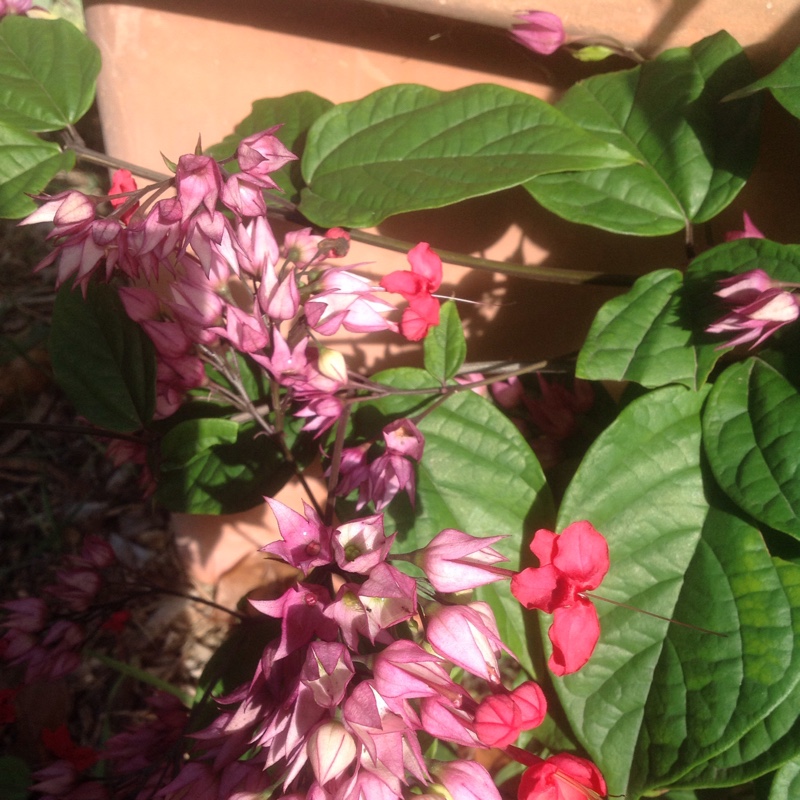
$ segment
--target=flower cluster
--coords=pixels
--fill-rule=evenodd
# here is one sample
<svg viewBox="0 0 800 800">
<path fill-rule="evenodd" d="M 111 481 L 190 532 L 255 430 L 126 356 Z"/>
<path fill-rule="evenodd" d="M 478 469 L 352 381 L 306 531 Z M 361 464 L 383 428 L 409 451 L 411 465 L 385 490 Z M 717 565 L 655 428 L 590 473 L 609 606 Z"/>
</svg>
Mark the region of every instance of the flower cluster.
<svg viewBox="0 0 800 800">
<path fill-rule="evenodd" d="M 255 609 L 280 621 L 280 635 L 265 648 L 252 681 L 219 700 L 222 710 L 211 726 L 195 734 L 199 753 L 158 796 L 168 800 L 199 792 L 207 798 L 244 797 L 268 784 L 279 784 L 285 800 L 397 800 L 417 795 L 500 800 L 488 771 L 473 761 L 429 762 L 424 755 L 421 734 L 467 748 L 509 747 L 523 731 L 540 726 L 548 707 L 540 686 L 529 680 L 510 690 L 502 684 L 499 656 L 510 653 L 499 636 L 492 609 L 482 601 L 455 603 L 435 589 L 456 593 L 508 577 L 509 572 L 492 566 L 502 557 L 491 547 L 501 536 L 482 540 L 459 531 L 443 531 L 427 546 L 397 559 L 391 552 L 395 536 L 385 534 L 382 515 L 367 516 L 335 527 L 326 525 L 309 505 L 301 515 L 276 500 L 267 499 L 277 519 L 281 538 L 262 549 L 299 570 L 301 578 L 275 600 L 250 600 Z M 523 763 L 538 771 L 526 778 L 526 785 L 546 786 L 556 774 L 568 782 L 575 771 L 525 753 Z M 417 581 L 393 565 L 399 559 L 427 568 L 426 584 L 435 587 L 430 600 L 421 601 Z M 468 687 L 450 674 L 455 666 L 470 678 Z M 585 775 L 600 775 L 588 764 Z M 539 796 L 527 789 L 524 798 Z"/>
<path fill-rule="evenodd" d="M 377 512 L 383 510 L 399 492 L 405 490 L 413 507 L 415 502 L 416 484 L 413 462 L 419 462 L 422 457 L 424 446 L 424 436 L 410 419 L 400 419 L 389 424 L 383 430 L 385 449 L 383 453 L 370 461 L 369 456 L 370 444 L 366 443 L 355 447 L 345 448 L 342 452 L 339 481 L 333 492 L 344 497 L 357 489 L 359 497 L 355 508 L 359 510 L 372 501 Z"/>
<path fill-rule="evenodd" d="M 208 383 L 207 368 L 226 370 L 225 349 L 232 349 L 253 359 L 286 391 L 287 401 L 306 422 L 306 430 L 322 433 L 342 414 L 341 392 L 348 386 L 348 372 L 341 355 L 324 347 L 316 338 L 335 334 L 342 328 L 350 332 L 398 331 L 398 326 L 386 316 L 395 308 L 381 296 L 382 288 L 325 260 L 346 253 L 348 234 L 336 228 L 321 236 L 307 228 L 289 232 L 280 247 L 268 221 L 263 190 L 278 188 L 270 174 L 295 158 L 276 137 L 277 126 L 243 139 L 235 154 L 240 172 L 229 174 L 216 159 L 197 153 L 179 157 L 173 178 L 139 191 L 129 172 L 116 173 L 109 198 L 112 212 L 104 217 L 102 200 L 71 190 L 49 198 L 21 224 L 49 222 L 54 249 L 37 269 L 57 262 L 57 284 L 70 281 L 85 291 L 90 280 L 118 278 L 120 297 L 129 316 L 142 327 L 154 344 L 157 357 L 157 417 L 167 417 L 176 411 L 188 391 Z M 387 276 L 409 302 L 400 327 L 409 338 L 421 338 L 430 326 L 438 323 L 438 302 L 430 294 L 441 282 L 441 261 L 425 244 L 410 253 L 412 269 Z M 172 187 L 176 196 L 157 198 Z"/>
<path fill-rule="evenodd" d="M 74 671 L 80 663 L 80 650 L 86 639 L 84 627 L 77 620 L 94 602 L 102 584 L 102 571 L 115 562 L 114 552 L 105 541 L 97 537 L 87 537 L 79 555 L 65 557 L 56 571 L 54 582 L 45 586 L 42 592 L 51 602 L 39 597 L 27 597 L 5 601 L 0 607 L 7 615 L 0 625 L 6 631 L 0 639 L 0 658 L 11 666 L 25 666 L 25 683 L 58 678 Z"/>
</svg>

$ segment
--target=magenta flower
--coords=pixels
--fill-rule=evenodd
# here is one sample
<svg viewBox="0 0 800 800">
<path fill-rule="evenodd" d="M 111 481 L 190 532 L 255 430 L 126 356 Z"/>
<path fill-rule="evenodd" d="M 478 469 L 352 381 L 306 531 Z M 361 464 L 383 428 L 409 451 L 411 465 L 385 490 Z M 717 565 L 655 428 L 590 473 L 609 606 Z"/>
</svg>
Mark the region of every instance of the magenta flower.
<svg viewBox="0 0 800 800">
<path fill-rule="evenodd" d="M 282 503 L 272 498 L 265 498 L 276 518 L 282 540 L 269 543 L 260 549 L 261 551 L 273 554 L 282 560 L 307 574 L 315 567 L 327 565 L 332 561 L 331 540 L 331 529 L 322 523 L 314 508 L 304 502 L 305 517 Z"/>
<path fill-rule="evenodd" d="M 725 233 L 725 241 L 727 242 L 745 238 L 765 238 L 764 235 L 753 223 L 747 212 L 743 212 L 743 229 L 739 231 L 729 231 Z"/>
<path fill-rule="evenodd" d="M 510 36 L 532 51 L 544 55 L 550 55 L 560 48 L 565 41 L 565 34 L 562 21 L 557 15 L 544 11 L 527 11 L 515 15 L 522 21 L 514 24 Z"/>
<path fill-rule="evenodd" d="M 782 327 L 797 320 L 800 315 L 800 309 L 796 296 L 782 288 L 783 284 L 773 281 L 765 271 L 756 269 L 719 282 L 720 288 L 716 293 L 732 310 L 707 328 L 706 332 L 715 334 L 730 333 L 735 336 L 720 347 L 730 347 L 752 341 L 751 350 Z"/>
<path fill-rule="evenodd" d="M 605 538 L 588 522 L 583 521 L 570 524 L 561 535 L 543 529 L 537 530 L 530 547 L 541 563 L 538 568 L 526 568 L 511 578 L 511 592 L 527 609 L 538 609 L 554 616 L 548 635 L 554 647 L 548 666 L 556 675 L 561 676 L 577 671 L 588 661 L 598 640 L 600 629 L 596 609 L 583 592 L 595 589 L 602 581 L 609 567 L 608 547 Z"/>
</svg>

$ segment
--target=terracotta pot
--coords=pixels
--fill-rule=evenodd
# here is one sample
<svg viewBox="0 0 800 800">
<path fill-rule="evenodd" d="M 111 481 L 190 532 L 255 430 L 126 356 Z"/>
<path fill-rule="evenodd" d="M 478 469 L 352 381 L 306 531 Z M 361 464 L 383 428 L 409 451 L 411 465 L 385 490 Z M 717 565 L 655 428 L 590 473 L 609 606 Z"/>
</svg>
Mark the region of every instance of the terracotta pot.
<svg viewBox="0 0 800 800">
<path fill-rule="evenodd" d="M 234 4 L 210 0 L 127 3 L 86 0 L 87 29 L 102 51 L 99 102 L 108 153 L 156 169 L 162 168 L 161 152 L 174 159 L 193 148 L 199 133 L 206 145 L 222 139 L 249 112 L 252 100 L 309 89 L 335 102 L 360 98 L 378 88 L 398 82 L 419 82 L 445 91 L 488 80 L 548 99 L 588 71 L 564 53 L 544 60 L 512 43 L 503 30 L 464 21 L 481 17 L 498 26 L 509 22 L 518 0 L 393 0 L 397 4 L 441 11 L 463 19 L 428 15 L 363 0 L 242 0 Z M 412 242 L 425 241 L 442 248 L 529 264 L 639 274 L 664 266 L 680 266 L 684 260 L 682 235 L 652 239 L 621 237 L 567 223 L 538 207 L 521 189 L 436 211 L 398 216 L 379 226 L 382 233 Z M 472 359 L 539 359 L 578 349 L 596 310 L 615 290 L 594 286 L 567 287 L 448 267 L 443 291 L 493 305 L 462 307 Z M 673 45 L 686 45 L 725 26 L 759 57 L 784 57 L 800 37 L 800 10 L 789 0 L 730 3 L 726 0 L 561 0 L 554 6 L 572 33 L 602 32 L 651 52 Z M 738 201 L 712 224 L 714 238 L 740 226 L 742 208 L 759 208 L 758 223 L 774 238 L 799 239 L 796 219 L 800 188 L 789 181 L 800 163 L 796 132 L 782 112 L 769 104 L 764 154 L 756 176 Z M 373 263 L 377 273 L 406 267 L 403 256 L 357 245 L 352 260 Z M 389 363 L 403 349 L 388 343 L 362 355 L 364 361 Z"/>
</svg>

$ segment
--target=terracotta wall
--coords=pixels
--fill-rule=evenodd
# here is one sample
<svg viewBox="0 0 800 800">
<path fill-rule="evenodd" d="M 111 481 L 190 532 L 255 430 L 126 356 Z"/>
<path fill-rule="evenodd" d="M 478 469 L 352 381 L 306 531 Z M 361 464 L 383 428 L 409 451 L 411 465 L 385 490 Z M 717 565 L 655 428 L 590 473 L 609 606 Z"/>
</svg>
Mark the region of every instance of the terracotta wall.
<svg viewBox="0 0 800 800">
<path fill-rule="evenodd" d="M 193 148 L 199 132 L 207 145 L 220 139 L 249 112 L 251 100 L 309 89 L 337 102 L 359 98 L 378 88 L 397 82 L 418 82 L 445 90 L 489 80 L 549 99 L 589 69 L 563 54 L 541 59 L 513 43 L 502 30 L 447 17 L 427 15 L 365 0 L 245 0 L 235 3 L 199 0 L 131 4 L 87 1 L 87 28 L 104 55 L 99 97 L 107 150 L 115 156 L 158 169 L 162 166 L 160 151 L 174 159 Z M 539 207 L 524 192 L 515 190 L 493 199 L 479 199 L 438 211 L 397 216 L 379 227 L 382 233 L 415 242 L 427 239 L 433 246 L 531 264 L 635 274 L 684 262 L 681 235 L 657 239 L 624 238 L 563 222 Z M 445 290 L 488 305 L 463 307 L 473 358 L 538 358 L 566 353 L 578 347 L 595 310 L 615 290 L 594 286 L 570 288 L 454 268 L 448 269 Z M 603 27 L 621 37 L 654 45 L 689 41 L 727 25 L 758 52 L 776 52 L 777 30 L 783 51 L 797 30 L 800 5 L 781 1 L 730 3 L 723 0 L 607 0 L 584 3 L 562 0 L 551 5 L 573 27 Z M 760 178 L 714 226 L 710 235 L 718 239 L 725 229 L 738 227 L 742 208 L 759 206 L 758 223 L 776 239 L 800 241 L 795 214 L 800 189 L 788 180 L 786 164 L 799 162 L 796 130 L 780 111 L 770 105 L 768 139 L 776 144 L 759 166 Z M 402 256 L 358 248 L 353 256 L 383 271 L 405 267 Z M 452 0 L 411 1 L 434 8 L 465 5 Z M 506 12 L 510 6 L 506 0 L 486 0 L 485 6 Z M 746 8 L 755 27 L 745 32 Z M 390 348 L 379 355 L 393 357 L 398 349 Z"/>
</svg>

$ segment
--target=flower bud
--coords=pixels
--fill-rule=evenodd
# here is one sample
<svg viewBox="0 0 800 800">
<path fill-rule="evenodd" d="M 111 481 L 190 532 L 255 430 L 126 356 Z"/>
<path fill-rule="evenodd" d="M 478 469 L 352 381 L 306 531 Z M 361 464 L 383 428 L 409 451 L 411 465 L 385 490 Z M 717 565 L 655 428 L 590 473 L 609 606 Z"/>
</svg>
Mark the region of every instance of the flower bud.
<svg viewBox="0 0 800 800">
<path fill-rule="evenodd" d="M 332 720 L 323 724 L 311 735 L 307 747 L 308 757 L 317 780 L 323 786 L 341 775 L 353 762 L 356 756 L 356 746 L 353 737 L 349 734 L 341 723 Z"/>
<path fill-rule="evenodd" d="M 318 362 L 318 368 L 320 373 L 326 377 L 344 384 L 348 380 L 346 363 L 342 354 L 338 351 L 327 348 L 322 348 L 319 355 Z"/>
</svg>

